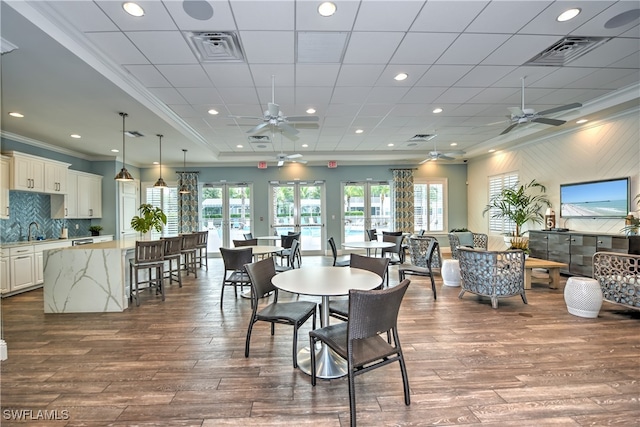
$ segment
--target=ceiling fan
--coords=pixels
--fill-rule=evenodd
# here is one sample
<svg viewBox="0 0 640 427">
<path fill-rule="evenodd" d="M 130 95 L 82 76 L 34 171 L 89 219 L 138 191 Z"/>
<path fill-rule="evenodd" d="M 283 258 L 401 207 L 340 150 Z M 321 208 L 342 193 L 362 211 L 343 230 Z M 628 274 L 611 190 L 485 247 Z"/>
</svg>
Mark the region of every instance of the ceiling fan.
<svg viewBox="0 0 640 427">
<path fill-rule="evenodd" d="M 313 124 L 316 129 L 318 123 L 309 123 L 319 121 L 318 116 L 285 116 L 280 109 L 279 105 L 275 103 L 275 76 L 272 74 L 272 101 L 267 104 L 267 110 L 264 111 L 263 117 L 247 116 L 229 116 L 230 118 L 241 119 L 250 119 L 261 120 L 263 121 L 246 132 L 250 134 L 259 132 L 269 128 L 273 130 L 277 128 L 281 133 L 285 133 L 289 137 L 294 136 L 300 132 L 294 127 L 296 123 L 303 123 L 308 127 Z M 294 123 L 293 127 L 290 123 Z"/>
<path fill-rule="evenodd" d="M 308 162 L 305 160 L 300 160 L 301 156 L 303 155 L 298 153 L 294 154 L 288 155 L 284 153 L 281 153 L 276 155 L 277 165 L 279 167 L 283 166 L 285 162 L 288 162 L 305 164 Z"/>
<path fill-rule="evenodd" d="M 521 107 L 510 107 L 508 108 L 511 113 L 508 117 L 511 123 L 500 135 L 503 135 L 509 132 L 519 125 L 533 122 L 556 126 L 566 123 L 566 121 L 562 120 L 547 118 L 542 116 L 556 113 L 567 110 L 582 107 L 582 103 L 573 103 L 537 112 L 533 109 L 529 108 L 525 108 L 524 99 L 524 77 L 522 77 L 521 102 Z"/>
<path fill-rule="evenodd" d="M 430 161 L 447 160 L 445 161 L 455 160 L 454 156 L 463 155 L 466 153 L 462 150 L 448 151 L 449 152 L 438 151 L 434 140 L 434 150 L 428 153 L 428 157 L 420 162 L 419 165 Z"/>
</svg>

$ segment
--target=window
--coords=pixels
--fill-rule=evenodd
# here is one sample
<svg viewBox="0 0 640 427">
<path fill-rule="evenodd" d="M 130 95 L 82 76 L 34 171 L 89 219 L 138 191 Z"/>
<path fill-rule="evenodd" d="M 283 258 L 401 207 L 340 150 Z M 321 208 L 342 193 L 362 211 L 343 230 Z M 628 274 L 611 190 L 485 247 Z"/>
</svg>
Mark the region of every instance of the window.
<svg viewBox="0 0 640 427">
<path fill-rule="evenodd" d="M 164 228 L 162 233 L 152 230 L 151 239 L 157 239 L 163 236 L 175 236 L 179 234 L 178 213 L 178 187 L 156 188 L 150 185 L 145 188 L 146 193 L 145 197 L 146 203 L 156 206 L 161 208 L 167 217 L 167 223 Z"/>
<path fill-rule="evenodd" d="M 445 201 L 446 187 L 446 179 L 434 179 L 430 180 L 414 180 L 414 231 L 424 230 L 427 232 L 443 232 L 446 228 L 445 220 L 446 216 L 446 205 Z"/>
<path fill-rule="evenodd" d="M 489 177 L 489 184 L 488 188 L 489 192 L 488 196 L 488 200 L 501 192 L 503 188 L 514 187 L 518 182 L 518 176 L 517 172 L 512 172 L 504 174 Z M 489 220 L 489 231 L 493 233 L 504 234 L 508 234 L 515 231 L 515 224 L 513 221 L 503 218 L 493 218 L 493 217 L 497 210 L 492 209 L 488 212 Z"/>
</svg>

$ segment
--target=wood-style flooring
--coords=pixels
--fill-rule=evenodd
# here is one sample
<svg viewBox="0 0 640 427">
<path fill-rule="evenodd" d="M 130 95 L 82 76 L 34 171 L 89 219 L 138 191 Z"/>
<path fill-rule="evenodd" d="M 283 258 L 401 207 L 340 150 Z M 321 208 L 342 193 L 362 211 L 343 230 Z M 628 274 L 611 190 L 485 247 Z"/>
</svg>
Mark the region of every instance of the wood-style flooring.
<svg viewBox="0 0 640 427">
<path fill-rule="evenodd" d="M 272 338 L 268 325 L 260 321 L 253 330 L 250 358 L 244 358 L 244 346 L 250 307 L 249 299 L 236 298 L 228 288 L 222 309 L 219 305 L 222 260 L 210 259 L 208 272 L 201 270 L 198 279 L 185 277 L 183 288 L 168 286 L 165 302 L 150 292 L 141 296 L 141 305 L 116 314 L 43 314 L 42 289 L 2 299 L 3 336 L 8 345 L 9 359 L 1 363 L 1 425 L 120 426 L 347 426 L 350 420 L 346 379 L 321 381 L 312 389 L 309 377 L 291 365 L 292 327 L 278 325 Z M 528 306 L 518 297 L 500 300 L 498 310 L 492 309 L 489 299 L 469 294 L 458 300 L 459 288 L 444 287 L 438 276 L 436 302 L 426 280 L 413 280 L 400 310 L 399 331 L 406 358 L 411 391 L 411 406 L 404 406 L 401 377 L 397 363 L 357 377 L 357 423 L 362 426 L 480 425 L 485 426 L 638 426 L 640 418 L 640 313 L 605 302 L 597 319 L 577 318 L 566 311 L 562 292 L 540 284 L 527 291 Z M 328 263 L 328 257 L 304 257 L 304 265 Z M 307 345 L 310 322 L 301 329 L 299 347 Z M 391 268 L 392 285 L 397 283 L 397 267 Z"/>
</svg>

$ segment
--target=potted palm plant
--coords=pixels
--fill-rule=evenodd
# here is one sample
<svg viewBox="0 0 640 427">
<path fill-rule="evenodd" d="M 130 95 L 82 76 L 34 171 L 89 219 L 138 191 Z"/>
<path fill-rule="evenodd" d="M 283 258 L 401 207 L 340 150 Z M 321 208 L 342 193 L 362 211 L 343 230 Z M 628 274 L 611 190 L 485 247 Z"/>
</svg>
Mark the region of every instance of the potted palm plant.
<svg viewBox="0 0 640 427">
<path fill-rule="evenodd" d="M 135 230 L 143 235 L 145 235 L 153 229 L 159 232 L 162 231 L 162 227 L 167 223 L 167 218 L 162 209 L 149 204 L 142 204 L 139 208 L 140 214 L 133 217 L 131 221 L 131 227 Z"/>
<path fill-rule="evenodd" d="M 489 212 L 492 218 L 506 219 L 515 223 L 515 230 L 505 238 L 505 242 L 511 247 L 516 247 L 520 249 L 524 246 L 528 249 L 528 243 L 527 239 L 523 237 L 522 227 L 528 222 L 542 224 L 544 219 L 540 209 L 552 206 L 546 194 L 546 187 L 541 184 L 534 179 L 529 183 L 520 185 L 517 183 L 511 187 L 505 187 L 498 193 L 493 196 L 483 210 L 483 216 Z"/>
</svg>

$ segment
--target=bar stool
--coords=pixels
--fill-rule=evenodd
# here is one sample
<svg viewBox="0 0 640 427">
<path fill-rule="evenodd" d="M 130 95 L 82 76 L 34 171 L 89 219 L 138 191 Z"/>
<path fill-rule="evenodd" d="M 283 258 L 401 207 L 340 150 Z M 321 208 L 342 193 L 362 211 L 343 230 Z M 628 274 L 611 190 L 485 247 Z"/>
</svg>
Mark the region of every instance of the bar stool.
<svg viewBox="0 0 640 427">
<path fill-rule="evenodd" d="M 207 250 L 208 236 L 209 233 L 207 229 L 206 231 L 201 231 L 194 233 L 198 236 L 196 248 L 197 251 L 196 256 L 198 263 L 198 268 L 202 268 L 203 262 L 203 258 L 206 271 L 208 271 L 208 254 Z"/>
<path fill-rule="evenodd" d="M 164 259 L 167 263 L 167 269 L 165 272 L 166 276 L 169 280 L 169 284 L 175 281 L 179 282 L 179 287 L 182 287 L 181 270 L 181 259 L 182 239 L 180 236 L 163 238 L 164 246 Z M 175 261 L 175 267 L 173 266 Z"/>
<path fill-rule="evenodd" d="M 186 272 L 187 276 L 188 276 L 190 272 L 194 273 L 195 278 L 197 278 L 197 251 L 198 235 L 194 233 L 188 234 L 181 234 L 182 243 L 181 248 L 181 253 L 183 257 L 183 267 Z"/>
<path fill-rule="evenodd" d="M 165 298 L 163 283 L 164 277 L 164 242 L 160 240 L 152 241 L 136 241 L 135 250 L 135 258 L 130 260 L 130 268 L 129 272 L 130 286 L 130 302 L 135 297 L 137 307 L 140 303 L 139 298 L 139 285 L 147 283 L 151 287 L 156 287 L 156 293 L 160 293 L 164 302 Z M 147 270 L 148 275 L 147 280 L 139 280 L 139 269 Z M 155 277 L 153 279 L 152 270 L 155 270 Z"/>
</svg>

